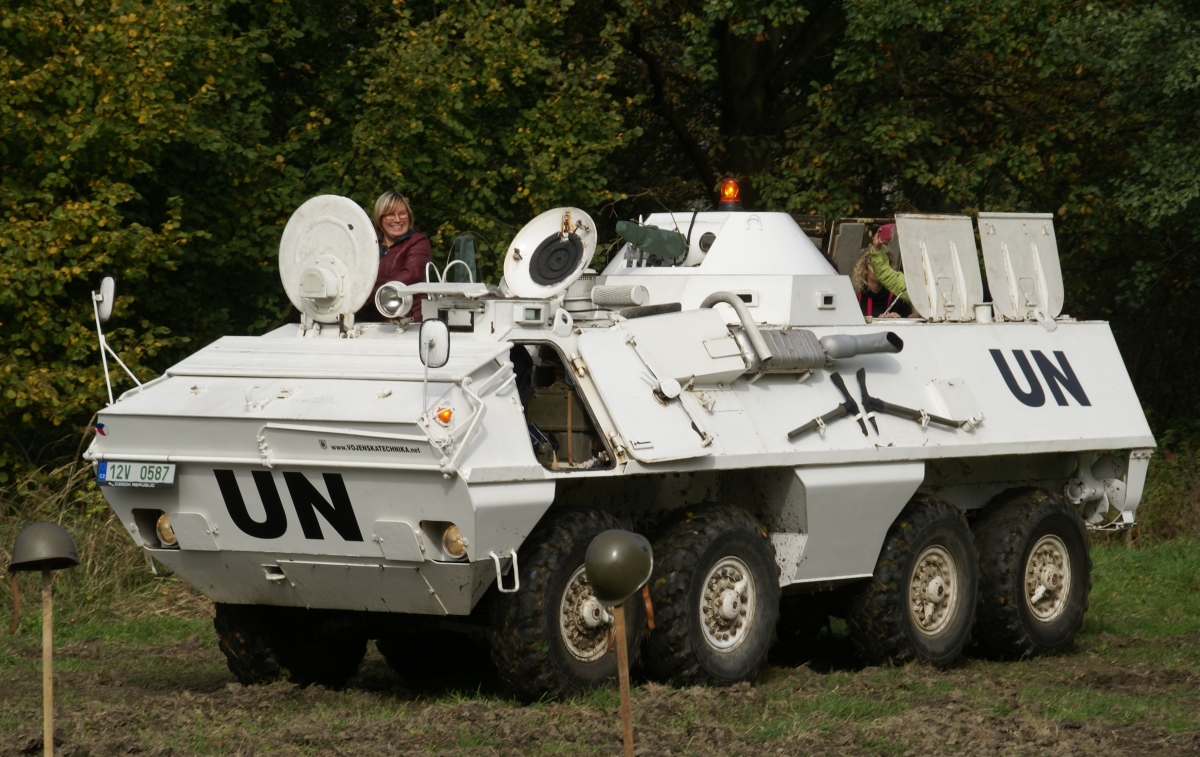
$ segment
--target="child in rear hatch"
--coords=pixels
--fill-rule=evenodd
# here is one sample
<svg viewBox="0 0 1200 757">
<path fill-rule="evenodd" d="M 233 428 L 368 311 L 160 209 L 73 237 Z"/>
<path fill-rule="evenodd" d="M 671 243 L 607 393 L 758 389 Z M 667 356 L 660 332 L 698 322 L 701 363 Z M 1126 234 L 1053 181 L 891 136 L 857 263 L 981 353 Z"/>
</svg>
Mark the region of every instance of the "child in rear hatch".
<svg viewBox="0 0 1200 757">
<path fill-rule="evenodd" d="M 906 291 L 904 275 L 892 268 L 887 249 L 887 243 L 894 232 L 894 224 L 887 224 L 877 231 L 870 246 L 862 254 L 852 269 L 851 282 L 857 294 L 860 307 L 864 315 L 874 317 L 905 317 L 911 315 L 912 311 Z"/>
</svg>

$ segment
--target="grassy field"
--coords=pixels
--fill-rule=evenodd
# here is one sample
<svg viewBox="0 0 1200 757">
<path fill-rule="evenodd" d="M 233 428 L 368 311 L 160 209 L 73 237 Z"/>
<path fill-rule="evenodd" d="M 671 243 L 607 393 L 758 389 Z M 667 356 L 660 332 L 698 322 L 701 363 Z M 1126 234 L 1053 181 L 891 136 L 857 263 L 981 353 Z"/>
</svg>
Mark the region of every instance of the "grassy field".
<svg viewBox="0 0 1200 757">
<path fill-rule="evenodd" d="M 750 755 L 797 754 L 925 755 L 942 754 L 1067 755 L 1200 754 L 1200 546 L 1195 529 L 1200 477 L 1195 454 L 1156 462 L 1139 518 L 1145 524 L 1129 543 L 1123 536 L 1096 540 L 1091 607 L 1074 651 L 1062 656 L 1008 664 L 969 658 L 948 672 L 921 666 L 862 668 L 851 653 L 844 625 L 836 621 L 809 649 L 779 651 L 776 661 L 753 686 L 675 689 L 638 680 L 634 690 L 636 736 L 640 754 Z M 68 468 L 25 480 L 5 493 L 0 548 L 11 544 L 22 525 L 37 520 L 58 520 L 75 535 L 85 563 L 57 576 L 56 674 L 59 754 L 73 756 L 115 754 L 618 754 L 617 694 L 611 688 L 566 701 L 520 706 L 497 689 L 494 673 L 474 655 L 447 662 L 445 677 L 433 685 L 415 690 L 389 670 L 373 647 L 347 690 L 301 689 L 288 684 L 246 688 L 236 684 L 215 644 L 208 603 L 171 575 L 154 576 L 86 478 L 87 472 Z M 22 576 L 19 634 L 9 637 L 6 616 L 0 630 L 0 756 L 40 753 L 40 625 L 36 576 Z M 11 593 L 4 581 L 0 613 L 11 609 Z"/>
<path fill-rule="evenodd" d="M 754 686 L 675 689 L 641 681 L 634 689 L 636 737 L 645 754 L 1171 754 L 1200 754 L 1200 544 L 1180 541 L 1139 549 L 1096 547 L 1092 606 L 1074 652 L 1058 657 L 1007 664 L 969 659 L 948 672 L 918 666 L 862 669 L 856 665 L 838 623 L 800 664 L 772 666 Z M 201 754 L 265 752 L 288 754 L 615 754 L 619 738 L 616 691 L 604 690 L 570 700 L 523 707 L 501 695 L 489 670 L 450 663 L 442 688 L 413 690 L 391 672 L 373 649 L 345 692 L 291 686 L 240 687 L 227 672 L 206 616 L 185 615 L 169 596 L 157 601 L 162 613 L 131 620 L 61 622 L 57 639 L 58 731 L 62 754 Z M 0 754 L 30 753 L 40 742 L 40 661 L 37 611 L 30 611 L 18 636 L 0 642 Z M 168 593 L 182 589 L 171 578 L 159 581 Z"/>
</svg>

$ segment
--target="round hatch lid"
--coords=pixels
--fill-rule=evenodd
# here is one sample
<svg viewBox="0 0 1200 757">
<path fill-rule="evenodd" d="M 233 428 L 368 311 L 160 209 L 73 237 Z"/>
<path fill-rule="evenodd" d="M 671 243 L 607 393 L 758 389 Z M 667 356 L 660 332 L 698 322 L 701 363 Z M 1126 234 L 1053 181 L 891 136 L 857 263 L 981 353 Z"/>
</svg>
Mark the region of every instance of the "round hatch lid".
<svg viewBox="0 0 1200 757">
<path fill-rule="evenodd" d="M 356 313 L 372 295 L 380 258 L 377 237 L 370 219 L 359 205 L 348 198 L 335 195 L 321 195 L 308 200 L 293 213 L 284 230 L 280 244 L 279 261 L 280 278 L 290 300 L 300 312 L 319 323 L 337 323 L 344 315 Z"/>
<path fill-rule="evenodd" d="M 508 248 L 504 265 L 504 286 L 511 295 L 519 298 L 542 299 L 552 298 L 565 290 L 580 277 L 591 260 L 596 248 L 596 232 L 594 223 L 587 213 L 577 207 L 554 208 L 541 214 L 528 223 L 516 236 Z"/>
</svg>

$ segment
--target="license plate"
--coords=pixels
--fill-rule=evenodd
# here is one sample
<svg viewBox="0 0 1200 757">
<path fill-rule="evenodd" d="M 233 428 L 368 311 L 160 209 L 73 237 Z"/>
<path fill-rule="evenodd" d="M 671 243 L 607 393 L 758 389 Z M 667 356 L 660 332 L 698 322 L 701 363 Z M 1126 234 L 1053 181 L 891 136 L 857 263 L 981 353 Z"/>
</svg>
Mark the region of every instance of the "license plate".
<svg viewBox="0 0 1200 757">
<path fill-rule="evenodd" d="M 103 486 L 149 488 L 174 488 L 176 464 L 170 463 L 148 463 L 106 461 L 98 463 L 97 482 Z"/>
</svg>

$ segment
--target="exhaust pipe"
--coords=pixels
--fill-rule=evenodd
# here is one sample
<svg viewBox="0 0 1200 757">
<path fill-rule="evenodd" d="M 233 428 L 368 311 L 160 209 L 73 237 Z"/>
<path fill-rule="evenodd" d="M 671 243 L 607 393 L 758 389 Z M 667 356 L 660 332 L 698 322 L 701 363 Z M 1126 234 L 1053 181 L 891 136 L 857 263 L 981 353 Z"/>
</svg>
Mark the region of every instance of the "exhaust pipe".
<svg viewBox="0 0 1200 757">
<path fill-rule="evenodd" d="M 820 344 L 829 358 L 834 360 L 848 358 L 863 354 L 888 353 L 899 353 L 903 348 L 903 341 L 896 333 L 888 331 L 864 335 L 849 335 L 843 334 L 826 336 L 819 339 Z"/>
</svg>

